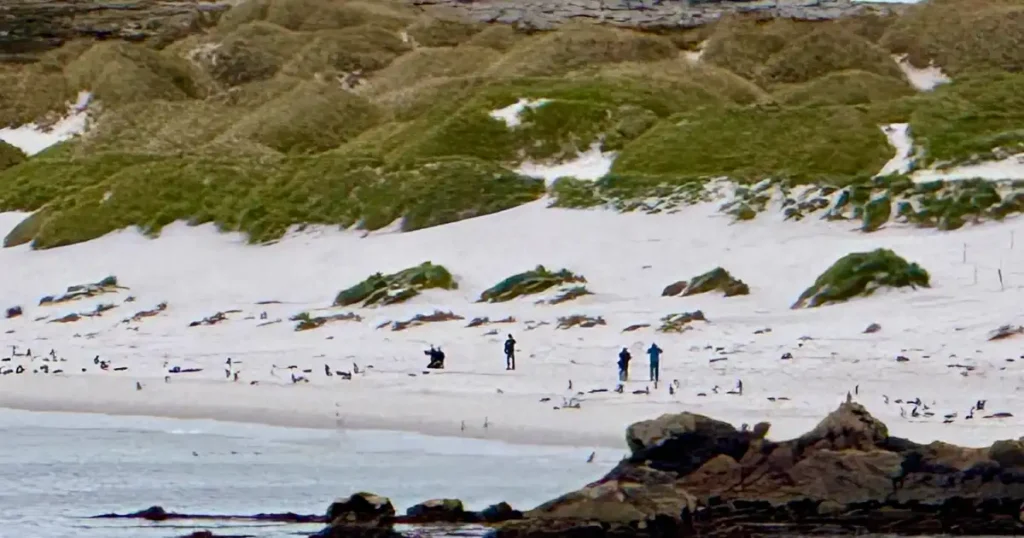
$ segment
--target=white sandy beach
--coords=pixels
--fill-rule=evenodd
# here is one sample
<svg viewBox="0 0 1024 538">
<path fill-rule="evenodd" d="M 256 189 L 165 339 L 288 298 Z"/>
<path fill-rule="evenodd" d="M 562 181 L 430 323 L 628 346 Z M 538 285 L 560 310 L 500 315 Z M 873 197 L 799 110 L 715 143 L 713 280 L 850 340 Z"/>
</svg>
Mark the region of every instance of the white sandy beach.
<svg viewBox="0 0 1024 538">
<path fill-rule="evenodd" d="M 787 438 L 806 431 L 850 394 L 890 426 L 890 433 L 925 442 L 937 439 L 974 446 L 1019 436 L 1022 418 L 1019 371 L 1024 368 L 1024 336 L 989 342 L 989 333 L 1001 325 L 1023 325 L 1024 253 L 1021 219 L 972 226 L 950 233 L 891 224 L 872 234 L 858 233 L 856 223 L 811 219 L 785 223 L 780 210 L 770 209 L 750 222 L 736 223 L 718 210 L 721 200 L 659 215 L 552 209 L 542 200 L 509 211 L 410 233 L 365 233 L 313 227 L 268 246 L 251 246 L 238 234 L 219 234 L 213 226 L 169 225 L 156 240 L 127 229 L 87 243 L 39 252 L 24 246 L 0 250 L 0 309 L 23 306 L 23 316 L 0 321 L 0 370 L 24 366 L 25 374 L 0 375 L 0 407 L 250 421 L 281 425 L 404 430 L 535 443 L 624 447 L 623 429 L 632 422 L 671 412 L 692 411 L 739 423 L 772 422 L 771 438 Z M 807 310 L 789 309 L 800 293 L 840 256 L 883 246 L 930 271 L 933 287 L 914 291 L 884 291 L 848 303 Z M 329 309 L 335 294 L 374 273 L 397 271 L 427 261 L 444 265 L 457 277 L 458 291 L 430 291 L 402 305 L 370 309 Z M 541 295 L 496 305 L 475 302 L 482 290 L 539 264 L 584 275 L 593 294 L 561 305 L 536 304 Z M 683 298 L 661 298 L 663 287 L 718 267 L 722 266 L 752 287 L 750 296 L 725 298 L 715 293 Z M 40 298 L 114 275 L 124 290 L 76 301 L 38 307 Z M 322 313 L 357 312 L 363 321 L 339 321 L 298 333 L 288 318 L 303 311 Z M 680 335 L 655 333 L 661 316 L 700 309 L 709 320 Z M 382 323 L 447 310 L 465 318 L 395 332 Z M 615 388 L 617 351 L 627 345 L 634 355 L 632 375 L 624 393 L 589 391 Z M 890 132 L 896 156 L 886 169 L 906 171 L 912 143 L 904 126 Z M 665 350 L 660 387 L 647 382 L 645 349 L 653 341 Z M 557 330 L 557 318 L 576 314 L 603 317 L 606 326 Z M 424 348 L 440 344 L 448 355 L 447 370 L 425 374 Z M 508 332 L 518 339 L 518 370 L 506 372 L 501 344 Z M 115 308 L 71 323 L 51 323 L 66 314 L 91 312 L 102 303 Z M 8 233 L 26 214 L 0 214 L 0 235 Z M 920 398 L 934 415 L 910 418 L 908 401 Z M 516 322 L 465 328 L 473 317 L 508 318 Z M 226 322 L 190 328 L 189 323 L 228 310 Z M 169 307 L 154 317 L 124 321 L 163 302 Z M 963 418 L 978 399 L 988 403 L 971 421 Z M 355 362 L 361 370 L 348 381 L 323 370 L 353 372 Z M 581 401 L 579 409 L 558 409 L 571 397 Z M 168 374 L 173 367 L 203 369 L 190 374 Z M 1002 173 L 1018 173 L 1017 162 L 1005 162 Z M 883 328 L 875 334 L 862 332 L 872 322 Z M 93 361 L 97 356 L 111 365 L 103 372 Z M 634 332 L 622 332 L 635 323 L 652 325 Z M 743 395 L 727 394 L 742 379 Z M 37 374 L 43 364 L 62 373 Z M 61 362 L 43 361 L 52 349 Z M 667 390 L 673 379 L 681 386 L 673 395 Z M 292 373 L 310 380 L 292 384 Z M 984 418 L 1004 411 L 1014 417 Z M 588 171 L 598 156 L 587 155 Z"/>
</svg>

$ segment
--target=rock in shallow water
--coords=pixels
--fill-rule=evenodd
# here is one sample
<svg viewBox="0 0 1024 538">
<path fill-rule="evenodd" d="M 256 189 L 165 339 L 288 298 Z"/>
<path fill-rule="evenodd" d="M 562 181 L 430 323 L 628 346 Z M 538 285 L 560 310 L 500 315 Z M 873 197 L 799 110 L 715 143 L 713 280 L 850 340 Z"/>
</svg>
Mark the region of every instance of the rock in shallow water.
<svg viewBox="0 0 1024 538">
<path fill-rule="evenodd" d="M 778 443 L 764 439 L 767 425 L 757 427 L 755 432 L 739 431 L 724 422 L 693 414 L 667 415 L 631 426 L 626 435 L 633 453 L 599 481 L 526 512 L 524 520 L 501 524 L 494 534 L 500 538 L 536 538 L 552 536 L 596 537 L 747 536 L 758 534 L 862 533 L 1012 535 L 1024 532 L 1020 517 L 1024 496 L 1024 442 L 1003 440 L 986 449 L 965 448 L 938 442 L 925 445 L 889 436 L 886 426 L 854 401 L 842 405 L 803 437 Z"/>
</svg>

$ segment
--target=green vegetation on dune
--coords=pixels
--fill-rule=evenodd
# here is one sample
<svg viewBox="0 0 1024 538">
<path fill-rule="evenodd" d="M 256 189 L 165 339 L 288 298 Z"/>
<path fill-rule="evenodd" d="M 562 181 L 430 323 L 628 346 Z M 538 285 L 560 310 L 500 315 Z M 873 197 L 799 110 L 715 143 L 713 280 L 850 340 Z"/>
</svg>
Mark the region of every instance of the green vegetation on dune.
<svg viewBox="0 0 1024 538">
<path fill-rule="evenodd" d="M 794 304 L 793 308 L 817 307 L 825 304 L 845 301 L 857 296 L 869 295 L 879 288 L 886 287 L 892 288 L 909 287 L 930 287 L 930 278 L 928 272 L 915 263 L 909 263 L 889 249 L 877 249 L 873 251 L 848 254 L 838 260 L 816 280 L 814 284 L 805 290 Z"/>
<path fill-rule="evenodd" d="M 519 297 L 538 293 L 559 285 L 577 283 L 587 283 L 583 275 L 577 275 L 566 269 L 555 272 L 551 272 L 543 266 L 537 266 L 535 269 L 514 275 L 509 277 L 483 292 L 480 297 L 479 302 L 505 302 Z"/>
<path fill-rule="evenodd" d="M 334 302 L 334 306 L 347 306 L 358 303 L 365 307 L 377 305 L 385 306 L 406 301 L 426 289 L 437 289 L 452 290 L 458 287 L 452 275 L 445 267 L 427 262 L 389 275 L 377 273 L 357 284 L 338 293 Z"/>
<path fill-rule="evenodd" d="M 329 153 L 316 156 L 266 161 L 204 157 L 164 157 L 112 154 L 81 158 L 55 157 L 30 160 L 0 173 L 0 210 L 45 208 L 32 243 L 37 248 L 50 248 L 89 240 L 134 224 L 152 235 L 176 219 L 196 224 L 215 222 L 222 230 L 246 232 L 253 243 L 279 239 L 291 226 L 309 224 L 359 226 L 373 231 L 402 218 L 402 230 L 415 230 L 511 208 L 540 197 L 544 191 L 543 181 L 518 176 L 494 164 L 472 159 L 447 159 L 412 169 L 382 169 L 377 161 Z"/>
<path fill-rule="evenodd" d="M 920 98 L 909 119 L 914 141 L 923 151 L 921 165 L 964 163 L 992 157 L 993 149 L 1000 148 L 1005 152 L 1012 153 L 1024 150 L 1024 74 L 987 72 L 959 78 L 955 83 L 941 86 L 925 97 Z"/>
<path fill-rule="evenodd" d="M 767 177 L 786 178 L 801 182 L 824 181 L 844 183 L 855 177 L 872 174 L 891 158 L 892 151 L 885 137 L 865 113 L 849 107 L 795 108 L 747 108 L 731 107 L 705 110 L 673 116 L 625 146 L 613 167 L 613 173 L 661 176 L 725 176 L 742 182 L 759 181 Z"/>
<path fill-rule="evenodd" d="M 759 73 L 766 82 L 775 83 L 795 83 L 806 82 L 833 72 L 855 69 L 899 80 L 903 80 L 903 74 L 888 52 L 859 36 L 831 27 L 817 28 L 789 42 L 768 60 Z"/>
<path fill-rule="evenodd" d="M 898 54 L 906 54 L 909 62 L 918 67 L 926 67 L 933 63 L 956 77 L 972 71 L 995 69 L 1013 72 L 1024 70 L 1024 5 L 1018 0 L 930 0 L 911 7 L 906 14 L 893 21 L 882 38 L 881 45 Z"/>
<path fill-rule="evenodd" d="M 861 105 L 882 103 L 912 96 L 917 92 L 907 81 L 864 71 L 851 70 L 834 72 L 804 83 L 777 86 L 773 92 L 774 99 L 782 105 L 795 106 L 816 106 Z"/>
<path fill-rule="evenodd" d="M 738 219 L 754 219 L 774 193 L 749 187 L 766 179 L 783 194 L 785 218 L 797 221 L 819 211 L 825 218 L 857 220 L 869 232 L 894 220 L 946 229 L 1020 213 L 1018 192 L 1001 184 L 990 189 L 969 182 L 925 192 L 904 177 L 871 179 L 894 152 L 878 126 L 908 121 L 920 155 L 915 166 L 948 165 L 1004 156 L 1024 149 L 1024 75 L 1018 74 L 1019 6 L 1008 0 L 934 0 L 913 8 L 907 17 L 858 17 L 820 23 L 738 16 L 699 29 L 650 32 L 576 23 L 545 32 L 435 18 L 427 11 L 389 0 L 246 0 L 222 15 L 214 27 L 159 48 L 119 41 L 76 41 L 41 56 L 36 64 L 0 66 L 0 126 L 28 123 L 52 124 L 80 90 L 91 90 L 98 100 L 87 135 L 26 159 L 0 146 L 0 210 L 33 212 L 4 241 L 46 248 L 84 241 L 133 225 L 153 235 L 170 222 L 214 223 L 222 230 L 245 232 L 254 243 L 278 240 L 290 227 L 314 224 L 379 229 L 401 219 L 402 229 L 413 230 L 504 210 L 552 194 L 554 206 L 569 208 L 609 207 L 621 211 L 668 212 L 714 196 L 708 182 L 721 177 L 744 185 L 724 210 Z M 543 181 L 512 173 L 523 161 L 554 163 L 594 146 L 619 153 L 611 173 L 595 182 L 561 178 L 547 191 Z M 935 60 L 955 74 L 954 82 L 927 93 L 913 89 L 890 54 Z M 544 103 L 526 108 L 512 127 L 490 113 L 525 99 Z M 804 185 L 828 185 L 839 193 L 791 197 L 788 190 Z M 988 30 L 992 47 L 966 30 Z M 705 45 L 699 62 L 682 52 Z"/>
</svg>

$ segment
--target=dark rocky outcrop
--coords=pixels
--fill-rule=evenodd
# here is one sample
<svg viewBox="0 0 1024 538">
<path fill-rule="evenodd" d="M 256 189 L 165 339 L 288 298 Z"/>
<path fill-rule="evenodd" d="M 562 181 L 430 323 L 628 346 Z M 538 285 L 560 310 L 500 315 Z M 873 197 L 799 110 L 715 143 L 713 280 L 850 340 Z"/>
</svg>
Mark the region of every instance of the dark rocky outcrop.
<svg viewBox="0 0 1024 538">
<path fill-rule="evenodd" d="M 543 30 L 553 28 L 565 23 L 582 19 L 615 26 L 652 29 L 693 28 L 714 22 L 730 14 L 745 13 L 764 18 L 782 18 L 810 21 L 829 20 L 855 14 L 885 14 L 902 11 L 906 7 L 899 4 L 855 3 L 849 0 L 826 0 L 801 2 L 749 0 L 692 0 L 688 2 L 664 2 L 657 0 L 581 0 L 577 1 L 555 0 L 475 0 L 471 2 L 460 0 L 404 0 L 409 3 L 429 9 L 436 7 L 478 22 L 512 24 L 522 28 Z"/>
<path fill-rule="evenodd" d="M 420 523 L 445 523 L 474 521 L 478 518 L 476 514 L 465 510 L 462 501 L 458 499 L 431 499 L 410 507 L 406 512 L 406 517 Z"/>
<path fill-rule="evenodd" d="M 1002 441 L 983 449 L 963 448 L 939 442 L 923 445 L 889 435 L 886 427 L 857 403 L 847 402 L 825 418 L 813 430 L 798 438 L 778 443 L 765 438 L 770 424 L 762 422 L 749 431 L 705 416 L 686 413 L 670 415 L 632 425 L 625 434 L 632 453 L 601 480 L 524 513 L 524 519 L 501 524 L 495 534 L 500 538 L 563 536 L 584 537 L 631 536 L 726 536 L 883 533 L 888 534 L 971 534 L 1008 535 L 1024 533 L 1020 510 L 1024 499 L 1024 441 Z"/>
<path fill-rule="evenodd" d="M 158 0 L 4 0 L 0 5 L 0 61 L 32 61 L 32 54 L 58 47 L 68 41 L 79 38 L 120 39 L 131 41 L 148 41 L 164 44 L 201 30 L 214 22 L 217 15 L 230 7 L 230 1 L 189 0 L 166 1 Z"/>
<path fill-rule="evenodd" d="M 323 516 L 298 514 L 290 512 L 278 513 L 262 513 L 250 515 L 228 515 L 196 514 L 169 512 L 160 506 L 152 506 L 143 510 L 124 514 L 110 513 L 93 516 L 94 519 L 139 519 L 156 522 L 174 520 L 211 520 L 234 521 L 261 521 L 281 523 L 313 523 L 326 522 L 327 518 Z"/>
<path fill-rule="evenodd" d="M 739 295 L 748 295 L 750 291 L 748 285 L 733 276 L 727 271 L 719 266 L 709 271 L 693 278 L 688 281 L 678 281 L 664 288 L 661 296 L 687 296 L 705 293 L 713 291 L 721 291 L 726 298 Z"/>
</svg>

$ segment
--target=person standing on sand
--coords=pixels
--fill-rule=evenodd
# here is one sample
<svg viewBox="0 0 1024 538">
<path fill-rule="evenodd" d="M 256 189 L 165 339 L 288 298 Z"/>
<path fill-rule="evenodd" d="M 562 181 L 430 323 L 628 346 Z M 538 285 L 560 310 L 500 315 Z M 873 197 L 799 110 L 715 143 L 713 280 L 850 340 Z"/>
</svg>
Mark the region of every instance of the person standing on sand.
<svg viewBox="0 0 1024 538">
<path fill-rule="evenodd" d="M 624 382 L 628 380 L 628 374 L 629 362 L 631 359 L 631 355 L 626 347 L 623 347 L 619 354 L 618 366 L 619 368 L 619 379 Z"/>
<path fill-rule="evenodd" d="M 516 342 L 510 333 L 504 344 L 504 350 L 506 357 L 506 370 L 515 370 L 515 346 Z"/>
<path fill-rule="evenodd" d="M 660 356 L 663 350 L 654 343 L 653 341 L 647 352 L 649 356 L 650 380 L 656 384 L 659 380 Z"/>
</svg>

